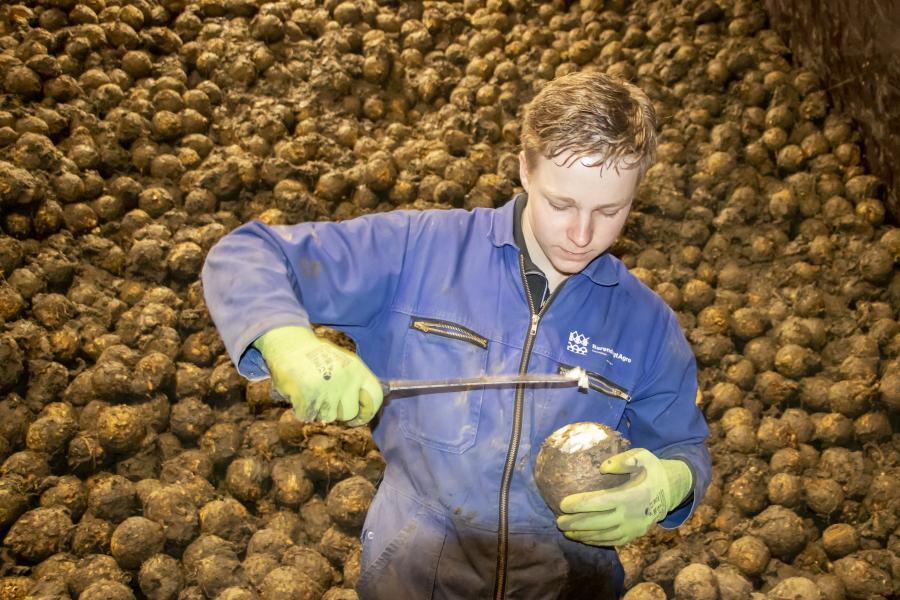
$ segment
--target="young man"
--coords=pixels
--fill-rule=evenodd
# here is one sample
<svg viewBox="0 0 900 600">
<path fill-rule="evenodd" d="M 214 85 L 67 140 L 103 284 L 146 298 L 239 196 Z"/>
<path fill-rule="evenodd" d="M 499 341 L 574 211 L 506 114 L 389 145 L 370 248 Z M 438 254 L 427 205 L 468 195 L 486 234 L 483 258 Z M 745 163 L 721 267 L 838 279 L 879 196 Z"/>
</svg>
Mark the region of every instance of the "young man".
<svg viewBox="0 0 900 600">
<path fill-rule="evenodd" d="M 599 73 L 577 73 L 550 82 L 530 103 L 524 115 L 520 169 L 524 192 L 499 209 L 402 211 L 370 215 L 340 223 L 324 222 L 271 227 L 252 221 L 226 236 L 210 251 L 202 276 L 209 309 L 240 372 L 249 379 L 272 376 L 275 389 L 291 400 L 298 418 L 363 424 L 373 419 L 373 436 L 386 461 L 386 471 L 364 525 L 361 575 L 357 587 L 360 598 L 614 598 L 622 592 L 623 573 L 614 548 L 643 534 L 655 523 L 674 528 L 687 518 L 709 484 L 710 460 L 704 444 L 708 429 L 696 404 L 696 363 L 672 311 L 607 251 L 624 226 L 639 180 L 655 154 L 655 117 L 649 100 L 638 88 Z M 531 473 L 542 441 L 560 426 L 577 421 L 601 422 L 623 433 L 633 448 L 605 462 L 602 470 L 633 474 L 621 487 L 569 496 L 557 520 L 539 495 Z M 438 378 L 564 370 L 575 366 L 586 368 L 592 381 L 587 394 L 572 388 L 487 388 L 382 398 L 379 378 Z M 328 324 L 356 340 L 358 357 L 315 337 L 309 322 Z"/>
</svg>

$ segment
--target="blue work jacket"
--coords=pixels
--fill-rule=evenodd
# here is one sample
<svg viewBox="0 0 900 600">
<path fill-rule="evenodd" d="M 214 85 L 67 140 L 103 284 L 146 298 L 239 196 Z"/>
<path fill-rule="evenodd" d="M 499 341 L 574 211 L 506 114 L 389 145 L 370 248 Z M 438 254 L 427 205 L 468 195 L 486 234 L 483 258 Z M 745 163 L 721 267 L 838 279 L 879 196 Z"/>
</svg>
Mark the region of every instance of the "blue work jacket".
<svg viewBox="0 0 900 600">
<path fill-rule="evenodd" d="M 201 275 L 209 311 L 240 374 L 253 380 L 269 375 L 265 363 L 251 342 L 273 327 L 324 323 L 348 334 L 356 342 L 358 354 L 379 378 L 444 378 L 499 374 L 559 372 L 577 365 L 590 372 L 591 387 L 586 393 L 575 388 L 509 387 L 386 397 L 372 434 L 386 461 L 385 475 L 363 525 L 360 598 L 507 598 L 615 597 L 621 592 L 623 572 L 615 551 L 574 542 L 561 535 L 533 480 L 534 462 L 543 440 L 566 423 L 596 421 L 618 430 L 635 447 L 647 448 L 660 457 L 687 461 L 693 476 L 693 493 L 683 505 L 666 516 L 660 525 L 674 528 L 688 517 L 708 486 L 711 464 L 704 442 L 709 430 L 695 402 L 697 387 L 695 359 L 673 312 L 614 257 L 605 253 L 560 286 L 543 308 L 533 306 L 526 292 L 523 261 L 513 235 L 514 201 L 498 209 L 401 211 L 374 214 L 339 223 L 319 222 L 280 227 L 248 222 L 221 239 L 209 253 Z"/>
</svg>

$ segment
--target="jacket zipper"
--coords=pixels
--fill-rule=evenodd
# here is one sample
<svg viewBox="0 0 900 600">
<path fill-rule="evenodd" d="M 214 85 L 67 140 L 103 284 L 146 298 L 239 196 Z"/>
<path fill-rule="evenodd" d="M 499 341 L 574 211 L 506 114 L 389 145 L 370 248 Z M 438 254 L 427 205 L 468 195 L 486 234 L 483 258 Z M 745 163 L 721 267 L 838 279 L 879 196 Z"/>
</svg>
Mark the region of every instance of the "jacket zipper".
<svg viewBox="0 0 900 600">
<path fill-rule="evenodd" d="M 465 327 L 451 322 L 433 319 L 425 319 L 414 317 L 411 323 L 411 328 L 427 333 L 464 341 L 474 344 L 485 350 L 488 345 L 488 339 Z"/>
<path fill-rule="evenodd" d="M 589 371 L 585 371 L 589 379 L 589 387 L 594 390 L 603 394 L 619 398 L 627 402 L 632 399 L 626 390 L 609 380 L 596 373 Z M 558 372 L 564 375 L 574 367 L 567 365 L 560 365 Z"/>
<path fill-rule="evenodd" d="M 520 384 L 516 388 L 512 430 L 501 483 L 499 502 L 498 544 L 494 591 L 493 600 L 504 600 L 506 586 L 508 555 L 508 524 L 509 490 L 520 443 L 524 402 L 525 386 Z M 540 320 L 565 282 L 561 283 L 550 295 L 539 311 L 536 311 L 530 291 L 524 266 L 524 255 L 519 253 L 519 266 L 531 317 L 529 330 L 527 335 L 518 374 L 525 374 Z"/>
</svg>

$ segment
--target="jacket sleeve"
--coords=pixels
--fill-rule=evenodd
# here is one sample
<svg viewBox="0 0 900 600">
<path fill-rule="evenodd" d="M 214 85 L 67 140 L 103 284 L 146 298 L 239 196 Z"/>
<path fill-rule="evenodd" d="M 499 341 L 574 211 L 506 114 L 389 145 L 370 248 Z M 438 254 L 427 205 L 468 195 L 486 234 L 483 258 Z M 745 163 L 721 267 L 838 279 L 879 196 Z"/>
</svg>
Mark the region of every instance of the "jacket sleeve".
<svg viewBox="0 0 900 600">
<path fill-rule="evenodd" d="M 261 379 L 269 374 L 260 353 L 250 345 L 257 337 L 276 327 L 295 325 L 309 327 L 311 322 L 338 327 L 352 335 L 354 328 L 366 328 L 392 299 L 402 267 L 412 218 L 410 211 L 392 211 L 339 223 L 329 222 L 304 223 L 288 226 L 268 226 L 258 221 L 252 221 L 237 228 L 221 239 L 208 253 L 201 274 L 204 293 L 210 314 L 239 373 L 250 379 Z"/>
<path fill-rule="evenodd" d="M 633 447 L 644 447 L 663 459 L 680 459 L 687 463 L 692 473 L 692 492 L 681 505 L 667 515 L 659 524 L 665 528 L 675 528 L 688 518 L 701 500 L 710 482 L 711 470 L 711 459 L 705 443 L 709 432 L 705 419 L 696 402 L 698 388 L 695 358 L 674 314 L 666 308 L 658 328 L 653 328 L 661 333 L 651 341 L 657 348 L 655 357 L 648 361 L 649 366 L 635 390 L 625 412 L 625 427 Z"/>
</svg>

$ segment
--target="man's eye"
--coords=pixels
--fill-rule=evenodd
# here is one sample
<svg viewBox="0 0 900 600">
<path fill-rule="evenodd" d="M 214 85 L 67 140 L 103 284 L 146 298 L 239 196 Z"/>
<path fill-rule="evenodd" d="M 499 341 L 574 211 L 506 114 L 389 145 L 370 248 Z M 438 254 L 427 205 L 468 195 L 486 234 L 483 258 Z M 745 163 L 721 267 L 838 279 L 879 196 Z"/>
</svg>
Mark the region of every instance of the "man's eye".
<svg viewBox="0 0 900 600">
<path fill-rule="evenodd" d="M 553 209 L 557 211 L 561 211 L 566 210 L 567 206 L 550 203 L 550 205 Z"/>
</svg>

